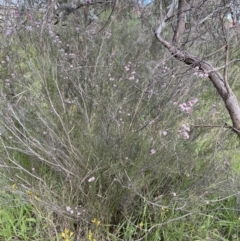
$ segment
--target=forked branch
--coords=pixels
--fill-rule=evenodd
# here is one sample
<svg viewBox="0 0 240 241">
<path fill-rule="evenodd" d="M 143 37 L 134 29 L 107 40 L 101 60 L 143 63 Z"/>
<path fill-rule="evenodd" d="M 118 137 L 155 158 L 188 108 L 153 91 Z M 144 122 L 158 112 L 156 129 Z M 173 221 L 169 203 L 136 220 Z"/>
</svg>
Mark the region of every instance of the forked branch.
<svg viewBox="0 0 240 241">
<path fill-rule="evenodd" d="M 155 35 L 159 42 L 166 47 L 173 56 L 178 60 L 188 65 L 192 66 L 192 68 L 198 67 L 198 69 L 208 75 L 208 77 L 213 84 L 216 89 L 223 100 L 228 111 L 233 125 L 232 129 L 240 135 L 240 107 L 237 99 L 235 95 L 227 82 L 226 74 L 224 78 L 219 71 L 213 66 L 208 62 L 192 54 L 188 51 L 184 51 L 179 48 L 173 44 L 164 39 L 161 35 L 161 31 L 163 30 L 163 25 L 161 22 L 158 28 L 155 32 Z M 184 25 L 185 23 L 184 15 L 183 11 L 187 4 L 186 0 L 179 0 L 178 3 L 179 6 L 178 11 L 178 15 L 177 27 L 174 34 L 173 41 L 174 43 L 179 44 L 182 40 L 185 29 Z M 175 5 L 176 7 L 176 2 L 173 0 L 171 5 L 173 10 Z M 226 64 L 228 64 L 228 58 Z"/>
</svg>

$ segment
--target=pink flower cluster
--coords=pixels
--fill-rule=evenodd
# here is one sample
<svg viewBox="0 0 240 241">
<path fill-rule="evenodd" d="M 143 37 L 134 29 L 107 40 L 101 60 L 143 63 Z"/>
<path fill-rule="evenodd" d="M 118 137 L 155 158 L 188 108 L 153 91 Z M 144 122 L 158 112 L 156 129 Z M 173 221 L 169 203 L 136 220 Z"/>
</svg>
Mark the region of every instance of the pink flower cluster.
<svg viewBox="0 0 240 241">
<path fill-rule="evenodd" d="M 151 155 L 155 154 L 156 152 L 156 150 L 155 149 L 151 149 L 150 153 L 151 151 Z"/>
<path fill-rule="evenodd" d="M 179 106 L 181 110 L 182 111 L 187 113 L 191 113 L 192 112 L 192 108 L 198 101 L 198 99 L 196 98 L 192 98 L 192 99 L 185 103 L 185 102 L 181 104 L 179 104 Z"/>
<path fill-rule="evenodd" d="M 135 79 L 135 75 L 136 73 L 137 72 L 133 71 L 131 73 L 131 77 L 130 75 L 129 80 L 134 80 Z"/>
<path fill-rule="evenodd" d="M 69 206 L 67 206 L 66 209 L 67 212 L 73 215 L 74 213 L 78 216 L 82 215 L 81 214 L 81 213 L 82 212 L 78 211 L 78 207 L 75 207 L 75 211 Z M 82 211 L 85 212 L 85 210 Z"/>
<path fill-rule="evenodd" d="M 166 65 L 164 61 L 162 64 L 162 72 L 165 73 L 169 72 L 171 69 L 167 66 Z"/>
<path fill-rule="evenodd" d="M 162 134 L 164 136 L 166 136 L 168 134 L 167 131 L 163 131 Z"/>
<path fill-rule="evenodd" d="M 131 66 L 131 62 L 130 62 L 125 66 L 125 70 L 128 72 L 129 71 Z"/>
<path fill-rule="evenodd" d="M 129 71 L 133 68 L 131 68 L 132 63 L 131 62 L 127 62 L 129 63 L 124 67 L 125 69 L 125 71 L 130 73 L 129 80 L 131 81 L 135 80 L 136 71 L 132 70 L 134 71 L 129 72 Z M 138 83 L 138 81 L 140 80 L 136 79 L 136 83 Z"/>
<path fill-rule="evenodd" d="M 183 124 L 180 130 L 179 131 L 179 132 L 183 137 L 185 140 L 189 139 L 189 135 L 190 129 L 189 124 Z"/>
</svg>

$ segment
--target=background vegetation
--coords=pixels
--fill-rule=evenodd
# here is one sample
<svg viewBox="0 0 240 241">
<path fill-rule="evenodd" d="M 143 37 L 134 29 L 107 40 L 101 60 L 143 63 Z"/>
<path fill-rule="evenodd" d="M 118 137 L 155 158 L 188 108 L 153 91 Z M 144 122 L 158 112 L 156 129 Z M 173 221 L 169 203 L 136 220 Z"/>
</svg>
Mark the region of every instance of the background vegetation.
<svg viewBox="0 0 240 241">
<path fill-rule="evenodd" d="M 135 9 L 125 3 L 115 11 L 97 8 L 98 18 L 86 26 L 84 15 L 80 12 L 68 16 L 68 20 L 55 25 L 47 21 L 45 16 L 31 10 L 29 19 L 24 20 L 19 16 L 15 28 L 4 26 L 1 35 L 0 62 L 1 80 L 0 124 L 1 138 L 1 179 L 0 240 L 126 240 L 240 240 L 239 201 L 239 138 L 228 126 L 229 118 L 222 102 L 206 76 L 179 63 L 156 41 L 148 24 L 142 22 Z M 233 79 L 238 77 L 238 66 L 234 65 L 229 73 Z M 203 44 L 194 42 L 193 50 L 202 53 Z M 208 50 L 215 51 L 215 41 L 207 46 Z M 232 55 L 236 54 L 237 45 L 233 42 Z M 232 87 L 238 89 L 238 84 L 236 80 Z M 154 24 L 154 17 L 148 21 Z M 221 61 L 220 57 L 215 61 Z M 151 11 L 150 7 L 145 10 Z"/>
</svg>

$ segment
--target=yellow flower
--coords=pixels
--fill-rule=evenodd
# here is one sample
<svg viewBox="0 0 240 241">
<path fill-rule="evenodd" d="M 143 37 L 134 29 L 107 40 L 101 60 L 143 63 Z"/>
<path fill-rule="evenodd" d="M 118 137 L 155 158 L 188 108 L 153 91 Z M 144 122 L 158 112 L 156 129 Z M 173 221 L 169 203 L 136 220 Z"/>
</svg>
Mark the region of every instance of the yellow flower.
<svg viewBox="0 0 240 241">
<path fill-rule="evenodd" d="M 92 221 L 91 219 L 92 223 L 93 223 L 97 226 L 99 226 L 101 222 L 101 221 L 96 219 L 95 217 Z"/>
<path fill-rule="evenodd" d="M 167 208 L 163 207 L 161 209 L 161 217 L 165 219 L 167 216 L 167 214 L 169 211 Z"/>
<path fill-rule="evenodd" d="M 32 191 L 30 190 L 28 190 L 27 193 L 29 196 L 32 196 Z"/>
<path fill-rule="evenodd" d="M 169 210 L 167 208 L 163 207 L 161 208 L 163 213 L 167 213 Z"/>
<path fill-rule="evenodd" d="M 70 241 L 70 240 L 74 233 L 69 230 L 70 229 L 65 228 L 63 232 L 61 233 L 61 237 L 66 241 Z"/>
<path fill-rule="evenodd" d="M 88 232 L 87 240 L 92 241 L 97 241 L 95 240 L 97 239 L 93 238 L 93 234 L 91 230 Z"/>
<path fill-rule="evenodd" d="M 142 229 L 144 225 L 142 221 L 139 225 L 140 228 Z"/>
<path fill-rule="evenodd" d="M 17 185 L 15 183 L 11 186 L 13 188 L 11 189 L 15 189 L 13 190 L 17 189 Z"/>
<path fill-rule="evenodd" d="M 92 239 L 93 234 L 91 230 L 88 232 L 87 240 L 88 239 L 89 241 L 93 240 Z"/>
</svg>

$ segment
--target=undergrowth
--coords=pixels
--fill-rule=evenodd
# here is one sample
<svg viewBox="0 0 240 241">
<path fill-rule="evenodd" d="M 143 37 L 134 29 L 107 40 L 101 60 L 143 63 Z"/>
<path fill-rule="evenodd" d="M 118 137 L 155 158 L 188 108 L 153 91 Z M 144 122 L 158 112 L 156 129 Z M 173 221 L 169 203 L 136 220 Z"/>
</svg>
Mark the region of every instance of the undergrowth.
<svg viewBox="0 0 240 241">
<path fill-rule="evenodd" d="M 204 77 L 199 79 L 160 48 L 157 54 L 152 52 L 152 41 L 146 33 L 150 31 L 135 18 L 121 18 L 115 13 L 108 22 L 110 12 L 104 11 L 99 15 L 99 19 L 80 31 L 78 25 L 85 21 L 65 27 L 46 23 L 37 15 L 8 36 L 2 35 L 5 46 L 0 51 L 1 59 L 1 86 L 2 90 L 0 119 L 1 125 L 1 171 L 4 176 L 1 198 L 0 236 L 2 240 L 129 240 L 149 240 L 153 241 L 166 240 L 239 240 L 239 195 L 237 182 L 239 178 L 235 166 L 239 156 L 239 143 L 230 129 L 226 128 L 220 121 L 226 117 L 223 107 L 209 89 L 211 84 L 205 83 Z M 207 121 L 215 124 L 206 126 Z M 193 81 L 199 82 L 193 86 Z"/>
</svg>

